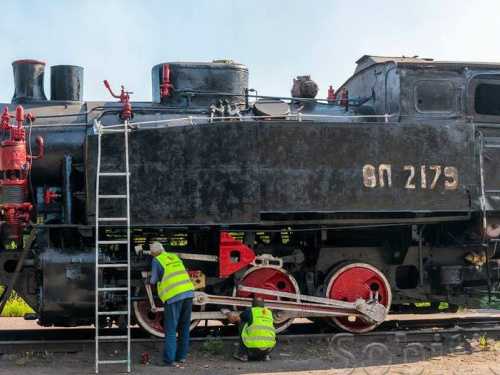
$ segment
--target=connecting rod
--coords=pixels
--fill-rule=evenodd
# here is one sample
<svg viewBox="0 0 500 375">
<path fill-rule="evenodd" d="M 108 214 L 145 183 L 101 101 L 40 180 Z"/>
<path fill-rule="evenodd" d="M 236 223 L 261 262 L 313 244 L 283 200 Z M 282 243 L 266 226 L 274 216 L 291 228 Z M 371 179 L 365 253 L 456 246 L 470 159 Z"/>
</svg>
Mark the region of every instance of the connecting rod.
<svg viewBox="0 0 500 375">
<path fill-rule="evenodd" d="M 385 320 L 387 313 L 386 309 L 382 305 L 378 303 L 376 295 L 372 296 L 369 300 L 358 299 L 354 302 L 347 302 L 334 300 L 326 298 L 272 291 L 265 289 L 247 287 L 240 285 L 239 290 L 256 294 L 273 296 L 290 299 L 286 301 L 282 300 L 265 300 L 266 307 L 272 309 L 293 312 L 298 316 L 320 316 L 331 317 L 354 316 L 359 317 L 370 322 L 379 323 Z M 205 305 L 210 304 L 227 306 L 248 307 L 252 307 L 252 298 L 237 297 L 231 296 L 210 295 L 203 292 L 195 292 L 194 305 Z M 163 307 L 156 307 L 150 285 L 146 285 L 146 289 L 153 313 L 163 311 Z M 205 314 L 210 314 L 211 319 L 223 318 L 223 314 L 212 314 L 208 313 L 199 313 L 201 320 Z"/>
</svg>

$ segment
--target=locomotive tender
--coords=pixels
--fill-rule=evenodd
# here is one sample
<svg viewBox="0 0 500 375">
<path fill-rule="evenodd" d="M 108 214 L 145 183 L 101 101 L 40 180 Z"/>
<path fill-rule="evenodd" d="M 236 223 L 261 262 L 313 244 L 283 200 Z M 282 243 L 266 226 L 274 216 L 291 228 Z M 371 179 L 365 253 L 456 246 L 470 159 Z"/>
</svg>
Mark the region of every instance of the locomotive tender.
<svg viewBox="0 0 500 375">
<path fill-rule="evenodd" d="M 15 289 L 37 313 L 33 316 L 44 326 L 74 326 L 95 323 L 96 170 L 99 156 L 96 131 L 129 122 L 130 205 L 131 281 L 135 321 L 152 334 L 162 336 L 162 313 L 153 310 L 140 276 L 151 267 L 146 246 L 157 239 L 173 252 L 181 253 L 198 290 L 214 296 L 252 297 L 252 292 L 238 289 L 238 285 L 269 290 L 266 299 L 300 301 L 280 293 L 318 297 L 347 302 L 375 299 L 386 311 L 400 311 L 419 301 L 431 302 L 429 310 L 446 301 L 451 306 L 484 306 L 498 291 L 500 254 L 495 251 L 500 231 L 500 64 L 485 63 L 442 62 L 429 59 L 362 56 L 354 73 L 336 93 L 329 89 L 329 99 L 316 99 L 317 85 L 306 75 L 295 80 L 291 98 L 261 97 L 248 87 L 248 68 L 228 60 L 205 63 L 164 63 L 152 68 L 153 102 L 130 102 L 130 94 L 123 89 L 117 96 L 105 82 L 117 102 L 83 102 L 83 68 L 72 66 L 52 66 L 50 101 L 44 92 L 44 62 L 32 60 L 14 61 L 15 92 L 11 103 L 3 104 L 2 129 L 5 136 L 0 148 L 0 192 L 1 216 L 0 285 L 6 285 L 15 278 Z M 113 265 L 126 259 L 126 229 L 118 221 L 99 228 L 101 240 L 99 263 Z M 100 159 L 101 170 L 111 173 L 123 170 L 123 134 L 103 135 Z M 378 322 L 347 315 L 322 316 L 322 320 L 349 332 L 366 332 L 378 326 Z M 118 268 L 98 268 L 98 280 L 112 288 L 126 285 L 126 273 Z M 119 290 L 105 292 L 101 309 L 118 310 L 127 305 L 126 295 Z M 100 215 L 117 218 L 125 216 L 126 206 L 118 200 L 100 200 Z M 124 182 L 119 176 L 101 181 L 110 195 L 123 195 Z M 218 306 L 199 305 L 193 328 L 199 319 L 218 318 Z M 275 322 L 282 331 L 297 315 L 275 309 Z M 25 248 L 30 227 L 36 231 L 36 238 L 28 252 Z M 125 323 L 117 317 L 101 315 L 104 324 Z M 323 315 L 301 314 L 317 320 Z M 21 259 L 19 276 L 15 270 Z"/>
</svg>

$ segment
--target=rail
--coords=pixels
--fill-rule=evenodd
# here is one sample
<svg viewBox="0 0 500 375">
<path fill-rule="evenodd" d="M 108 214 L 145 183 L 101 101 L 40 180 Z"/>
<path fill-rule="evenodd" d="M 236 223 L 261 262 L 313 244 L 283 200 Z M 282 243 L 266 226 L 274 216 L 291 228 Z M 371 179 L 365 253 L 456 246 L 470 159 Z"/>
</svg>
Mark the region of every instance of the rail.
<svg viewBox="0 0 500 375">
<path fill-rule="evenodd" d="M 254 115 L 246 117 L 224 116 L 220 116 L 214 117 L 209 115 L 205 116 L 191 116 L 158 120 L 134 122 L 128 123 L 132 127 L 136 127 L 141 125 L 160 124 L 165 124 L 165 128 L 178 122 L 184 123 L 176 126 L 185 126 L 185 121 L 191 125 L 196 125 L 195 120 L 200 120 L 211 123 L 218 122 L 221 120 L 235 121 L 256 120 L 269 120 L 269 119 L 293 121 L 293 120 L 301 122 L 306 119 L 322 118 L 329 119 L 354 119 L 359 118 L 370 119 L 384 119 L 384 122 L 388 123 L 390 118 L 416 118 L 419 116 L 409 115 L 392 114 L 374 115 L 326 115 L 312 114 L 295 113 L 284 115 L 264 115 L 260 116 Z M 54 124 L 33 124 L 27 127 L 38 128 L 65 127 L 78 126 L 95 126 L 95 121 L 93 122 L 72 123 Z M 421 118 L 421 120 L 438 119 L 442 120 L 447 119 L 456 119 L 460 116 L 454 116 L 452 117 L 427 117 Z M 111 128 L 123 126 L 123 122 L 119 124 L 114 124 L 103 126 L 106 128 Z M 466 120 L 472 121 L 471 117 L 465 117 Z"/>
<path fill-rule="evenodd" d="M 277 115 L 249 116 L 249 119 L 280 119 L 293 120 L 301 122 L 303 119 L 312 118 L 340 118 L 344 119 L 349 118 L 383 118 L 387 123 L 389 118 L 398 117 L 398 115 L 390 115 L 386 114 L 382 115 L 323 115 L 311 114 L 293 113 L 295 114 Z M 232 116 L 209 117 L 205 116 L 187 116 L 189 117 L 176 118 L 172 119 L 156 120 L 136 122 L 131 122 L 130 125 L 134 126 L 152 124 L 156 124 L 182 122 L 189 122 L 190 125 L 196 125 L 194 121 L 199 120 L 209 121 L 210 123 L 217 122 L 220 120 L 233 120 L 242 121 L 246 118 L 243 118 Z M 111 124 L 104 127 L 109 128 L 123 126 L 123 124 Z"/>
<path fill-rule="evenodd" d="M 248 119 L 281 119 L 301 121 L 308 118 L 340 118 L 344 119 L 353 118 L 383 118 L 387 123 L 389 118 L 398 117 L 403 117 L 399 115 L 340 115 L 319 115 L 311 114 L 293 113 L 295 114 L 268 116 L 248 116 Z M 210 123 L 217 122 L 220 120 L 232 120 L 245 121 L 245 117 L 240 118 L 232 116 L 216 117 L 212 117 L 208 116 L 190 116 L 179 118 L 134 122 L 130 122 L 129 125 L 133 127 L 134 126 L 152 124 L 157 124 L 181 122 L 188 122 L 192 125 L 196 125 L 193 121 L 198 120 L 210 121 Z M 78 123 L 46 124 L 34 124 L 26 126 L 29 128 L 45 128 L 62 127 L 85 126 L 91 126 L 94 122 L 82 122 Z M 110 128 L 123 126 L 123 123 L 104 126 Z"/>
<path fill-rule="evenodd" d="M 384 338 L 406 336 L 407 342 L 436 342 L 436 335 L 452 338 L 458 334 L 462 338 L 469 338 L 486 333 L 489 338 L 500 338 L 500 326 L 497 320 L 485 317 L 454 319 L 429 319 L 425 317 L 421 320 L 403 320 L 387 321 L 382 324 L 378 330 L 352 335 L 353 340 L 368 341 L 372 342 Z M 20 350 L 25 347 L 31 350 L 37 349 L 41 351 L 52 350 L 61 352 L 70 351 L 88 351 L 92 349 L 94 328 L 56 328 L 30 330 L 0 330 L 0 354 Z M 331 340 L 336 333 L 335 331 L 327 332 L 313 323 L 306 322 L 293 324 L 284 332 L 277 335 L 277 341 L 300 340 Z M 238 340 L 237 327 L 232 325 L 209 325 L 200 326 L 190 334 L 190 341 L 197 342 L 203 342 L 209 340 L 214 334 L 224 340 Z M 138 327 L 134 327 L 132 340 L 133 344 L 144 343 L 157 343 L 164 346 L 164 338 L 151 337 Z M 105 344 L 115 344 L 121 340 L 111 338 L 120 334 L 119 328 L 109 328 L 105 334 L 110 337 Z"/>
</svg>

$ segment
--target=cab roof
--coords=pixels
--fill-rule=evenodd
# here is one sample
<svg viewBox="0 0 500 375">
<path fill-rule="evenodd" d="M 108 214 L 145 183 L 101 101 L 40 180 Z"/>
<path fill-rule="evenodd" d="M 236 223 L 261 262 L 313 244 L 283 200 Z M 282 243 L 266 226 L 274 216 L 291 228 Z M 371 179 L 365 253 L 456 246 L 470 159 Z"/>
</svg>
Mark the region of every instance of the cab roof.
<svg viewBox="0 0 500 375">
<path fill-rule="evenodd" d="M 452 66 L 457 67 L 457 66 L 480 67 L 492 67 L 496 68 L 500 67 L 500 63 L 496 62 L 473 62 L 437 61 L 431 58 L 421 58 L 417 56 L 409 57 L 404 56 L 398 57 L 364 55 L 356 61 L 357 66 L 354 73 L 355 74 L 373 65 L 391 62 L 399 66 L 417 66 L 421 65 L 430 66 Z"/>
</svg>

